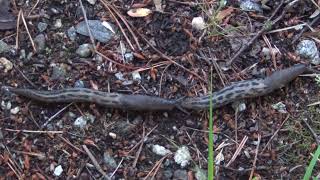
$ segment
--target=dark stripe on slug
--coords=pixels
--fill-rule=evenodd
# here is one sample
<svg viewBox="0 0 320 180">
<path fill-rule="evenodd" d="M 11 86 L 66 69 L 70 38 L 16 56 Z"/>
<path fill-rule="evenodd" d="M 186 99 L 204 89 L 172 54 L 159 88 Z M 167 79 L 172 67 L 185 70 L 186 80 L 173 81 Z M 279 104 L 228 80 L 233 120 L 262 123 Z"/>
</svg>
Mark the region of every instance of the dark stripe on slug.
<svg viewBox="0 0 320 180">
<path fill-rule="evenodd" d="M 254 86 L 258 86 L 260 83 L 253 81 L 252 81 L 251 85 Z"/>
<path fill-rule="evenodd" d="M 245 92 L 245 90 L 235 90 L 235 93 L 240 93 L 238 94 Z"/>
<path fill-rule="evenodd" d="M 110 94 L 109 97 L 111 98 L 115 98 L 120 96 L 117 94 Z"/>
<path fill-rule="evenodd" d="M 236 87 L 245 87 L 249 86 L 249 83 L 241 83 Z"/>
<path fill-rule="evenodd" d="M 224 98 L 222 94 L 221 96 L 217 97 L 218 102 L 219 101 L 224 100 L 222 99 Z"/>
<path fill-rule="evenodd" d="M 217 95 L 219 95 L 223 94 L 228 91 L 233 90 L 235 88 L 234 85 L 230 87 L 228 87 L 220 91 L 218 91 Z"/>
<path fill-rule="evenodd" d="M 232 93 L 230 93 L 226 95 L 225 96 L 226 99 L 229 99 L 235 94 L 231 92 Z"/>
</svg>

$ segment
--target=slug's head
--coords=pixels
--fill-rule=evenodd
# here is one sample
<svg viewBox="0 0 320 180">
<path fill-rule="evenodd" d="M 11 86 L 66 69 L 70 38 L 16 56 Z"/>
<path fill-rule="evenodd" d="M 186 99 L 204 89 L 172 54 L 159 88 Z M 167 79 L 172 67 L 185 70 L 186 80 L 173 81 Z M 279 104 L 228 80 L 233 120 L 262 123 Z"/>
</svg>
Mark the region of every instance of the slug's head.
<svg viewBox="0 0 320 180">
<path fill-rule="evenodd" d="M 266 78 L 265 78 L 264 82 L 268 88 L 269 87 L 271 91 L 272 90 L 280 88 L 284 86 L 295 78 L 303 73 L 307 70 L 307 66 L 303 64 L 298 64 L 289 68 L 274 72 L 272 75 Z"/>
</svg>

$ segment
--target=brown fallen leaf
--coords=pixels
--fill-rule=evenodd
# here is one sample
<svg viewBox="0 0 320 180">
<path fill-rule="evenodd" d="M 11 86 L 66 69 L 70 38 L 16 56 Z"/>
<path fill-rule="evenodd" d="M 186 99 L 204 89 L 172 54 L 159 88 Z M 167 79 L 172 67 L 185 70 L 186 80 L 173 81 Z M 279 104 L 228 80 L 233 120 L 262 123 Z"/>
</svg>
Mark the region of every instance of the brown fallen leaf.
<svg viewBox="0 0 320 180">
<path fill-rule="evenodd" d="M 228 8 L 221 11 L 216 15 L 216 19 L 220 22 L 221 21 L 228 16 L 231 15 L 234 10 L 234 8 L 232 7 L 228 7 Z"/>
</svg>

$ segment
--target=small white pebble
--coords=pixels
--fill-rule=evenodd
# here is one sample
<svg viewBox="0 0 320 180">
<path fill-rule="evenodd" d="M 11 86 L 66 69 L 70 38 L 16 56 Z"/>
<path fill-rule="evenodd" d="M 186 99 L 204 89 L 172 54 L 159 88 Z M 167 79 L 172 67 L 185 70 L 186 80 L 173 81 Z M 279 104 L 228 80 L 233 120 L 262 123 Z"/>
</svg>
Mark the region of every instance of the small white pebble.
<svg viewBox="0 0 320 180">
<path fill-rule="evenodd" d="M 155 144 L 157 145 L 152 145 L 152 152 L 153 152 L 158 155 L 162 156 L 166 156 L 164 155 L 171 153 L 171 151 L 162 146 Z"/>
<path fill-rule="evenodd" d="M 12 69 L 13 68 L 13 64 L 10 62 L 12 61 L 10 61 L 4 57 L 1 57 L 0 60 L 0 67 L 2 65 L 4 68 L 4 72 L 6 73 Z"/>
<path fill-rule="evenodd" d="M 20 108 L 18 106 L 10 110 L 11 114 L 15 115 L 16 114 L 20 111 Z"/>
<path fill-rule="evenodd" d="M 133 81 L 140 82 L 141 81 L 141 77 L 139 72 L 138 71 L 134 71 L 133 73 L 132 71 L 132 75 Z"/>
<path fill-rule="evenodd" d="M 111 132 L 109 132 L 109 136 L 114 139 L 118 138 L 117 137 L 117 135 L 115 133 Z"/>
<path fill-rule="evenodd" d="M 205 23 L 203 18 L 201 17 L 194 17 L 192 20 L 192 28 L 196 29 L 197 30 L 201 30 L 205 29 L 206 25 L 206 23 Z"/>
<path fill-rule="evenodd" d="M 58 165 L 54 170 L 54 176 L 60 176 L 62 174 L 63 170 L 61 165 Z"/>
<path fill-rule="evenodd" d="M 183 168 L 188 165 L 190 160 L 191 160 L 191 156 L 189 151 L 187 147 L 185 146 L 183 146 L 177 150 L 174 157 L 175 162 L 181 166 Z"/>
<path fill-rule="evenodd" d="M 54 27 L 57 28 L 61 28 L 62 27 L 62 23 L 61 19 L 57 19 L 55 22 Z"/>
</svg>

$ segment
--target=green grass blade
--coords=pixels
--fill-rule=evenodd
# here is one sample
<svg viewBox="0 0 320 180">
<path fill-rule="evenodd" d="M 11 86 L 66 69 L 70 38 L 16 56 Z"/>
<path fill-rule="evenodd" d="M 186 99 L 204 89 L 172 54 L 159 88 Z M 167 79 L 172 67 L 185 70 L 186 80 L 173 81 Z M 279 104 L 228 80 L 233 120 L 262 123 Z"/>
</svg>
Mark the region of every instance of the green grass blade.
<svg viewBox="0 0 320 180">
<path fill-rule="evenodd" d="M 209 142 L 208 146 L 209 155 L 208 153 L 209 158 L 208 163 L 208 180 L 213 180 L 214 178 L 214 168 L 213 151 L 213 112 L 212 95 L 212 67 L 211 67 L 210 84 L 210 96 L 209 113 Z"/>
<path fill-rule="evenodd" d="M 303 180 L 309 180 L 312 174 L 312 172 L 319 156 L 320 154 L 320 147 L 319 145 L 312 159 L 311 160 L 309 165 L 307 169 L 303 178 Z"/>
</svg>

